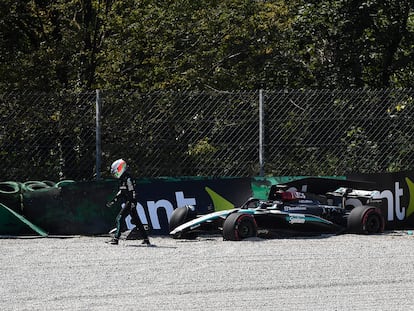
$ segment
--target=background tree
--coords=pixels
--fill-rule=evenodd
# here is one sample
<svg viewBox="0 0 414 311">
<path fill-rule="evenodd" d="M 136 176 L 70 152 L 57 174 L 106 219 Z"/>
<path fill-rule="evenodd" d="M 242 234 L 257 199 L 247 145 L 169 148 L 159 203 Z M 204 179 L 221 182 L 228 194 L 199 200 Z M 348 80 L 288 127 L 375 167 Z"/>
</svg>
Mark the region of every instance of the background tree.
<svg viewBox="0 0 414 311">
<path fill-rule="evenodd" d="M 338 0 L 340 1 L 303 1 L 295 20 L 294 27 L 294 39 L 299 47 L 299 55 L 310 77 L 308 86 L 336 88 L 369 87 L 377 88 L 381 87 L 410 85 L 405 82 L 412 81 L 411 70 L 407 68 L 413 65 L 412 49 L 408 47 L 413 35 L 413 2 L 406 0 L 397 2 L 389 0 L 367 1 L 362 0 L 358 1 Z"/>
<path fill-rule="evenodd" d="M 142 1 L 134 5 L 129 1 L 118 2 L 114 11 L 121 14 L 120 18 L 111 18 L 111 34 L 106 41 L 104 61 L 99 70 L 99 81 L 105 89 L 110 88 L 137 89 L 141 91 L 147 91 L 163 89 L 218 89 L 222 90 L 237 89 L 255 89 L 267 85 L 267 78 L 274 79 L 274 74 L 280 70 L 269 73 L 266 68 L 276 70 L 276 66 L 269 65 L 278 58 L 280 66 L 286 67 L 282 60 L 284 53 L 280 47 L 284 44 L 284 28 L 289 26 L 290 20 L 288 7 L 283 1 L 269 2 L 258 2 L 246 0 L 230 1 L 196 1 L 182 0 L 180 1 L 165 2 Z"/>
<path fill-rule="evenodd" d="M 61 176 L 70 176 L 77 163 L 87 163 L 86 177 L 92 175 L 94 146 L 87 143 L 94 138 L 92 117 L 81 119 L 94 103 L 94 89 L 105 89 L 107 109 L 120 112 L 110 123 L 104 124 L 108 141 L 117 141 L 124 116 L 132 108 L 151 104 L 160 114 L 152 122 L 163 120 L 161 127 L 168 134 L 167 141 L 177 141 L 184 137 L 191 137 L 191 130 L 183 133 L 181 125 L 173 124 L 174 117 L 181 112 L 183 119 L 202 122 L 214 116 L 212 131 L 190 146 L 182 139 L 180 148 L 174 151 L 174 159 L 193 157 L 197 162 L 205 151 L 211 155 L 219 149 L 214 138 L 227 144 L 225 132 L 220 138 L 222 113 L 202 113 L 196 116 L 182 108 L 195 96 L 190 91 L 203 91 L 201 98 L 209 98 L 209 91 L 242 91 L 241 100 L 228 100 L 228 111 L 237 112 L 237 116 L 249 115 L 252 106 L 243 96 L 243 91 L 301 89 L 328 89 L 326 111 L 343 111 L 344 118 L 359 111 L 359 106 L 374 106 L 373 112 L 368 117 L 371 121 L 363 126 L 351 124 L 347 129 L 338 131 L 334 123 L 312 124 L 304 131 L 299 129 L 294 141 L 314 143 L 316 127 L 330 133 L 333 141 L 340 141 L 358 155 L 349 158 L 350 168 L 361 154 L 386 155 L 388 146 L 394 139 L 374 120 L 386 120 L 390 126 L 400 115 L 409 118 L 409 109 L 413 104 L 410 98 L 399 99 L 397 92 L 370 92 L 364 100 L 335 98 L 332 90 L 369 88 L 410 87 L 414 81 L 414 65 L 413 52 L 414 26 L 413 2 L 409 0 L 396 1 L 386 0 L 271 0 L 267 1 L 233 0 L 212 1 L 170 0 L 69 0 L 23 0 L 19 1 L 3 0 L 0 5 L 0 112 L 6 124 L 9 111 L 24 111 L 28 101 L 34 113 L 19 117 L 18 128 L 24 128 L 21 133 L 0 136 L 1 142 L 35 140 L 42 134 L 42 144 L 52 137 L 51 147 L 36 146 L 40 159 L 46 159 L 52 154 L 62 163 Z M 157 154 L 157 149 L 145 150 L 147 146 L 156 146 L 159 142 L 154 138 L 151 123 L 143 124 L 148 117 L 141 110 L 134 118 L 131 138 L 136 132 L 149 140 L 138 143 L 143 159 Z M 288 109 L 283 122 L 279 122 L 286 137 L 293 133 L 291 125 L 307 116 L 303 111 Z M 268 109 L 279 113 L 278 108 L 290 98 L 270 103 Z M 341 156 L 332 153 L 327 160 L 335 167 Z M 410 146 L 410 135 L 400 135 L 399 142 Z M 401 151 L 401 163 L 412 151 L 408 148 Z M 310 98 L 299 98 L 309 107 L 316 109 Z M 164 98 L 155 95 L 160 91 L 169 91 Z M 47 98 L 41 97 L 36 92 L 54 94 Z M 0 125 L 1 133 L 6 133 L 7 125 Z M 63 165 L 75 159 L 73 167 Z M 175 90 L 186 95 L 176 97 Z M 243 124 L 246 133 L 249 129 L 248 124 Z M 409 126 L 405 131 L 413 132 Z M 7 155 L 15 151 L 11 148 Z"/>
<path fill-rule="evenodd" d="M 399 1 L 385 0 L 338 0 L 252 1 L 248 0 L 200 1 L 180 0 L 176 1 L 90 0 L 53 1 L 47 0 L 25 0 L 19 1 L 3 0 L 0 5 L 0 32 L 2 39 L 0 50 L 0 90 L 28 89 L 48 91 L 59 89 L 81 90 L 98 88 L 138 90 L 144 92 L 163 89 L 209 89 L 232 90 L 236 89 L 326 87 L 332 88 L 406 86 L 412 84 L 413 51 L 412 44 L 414 32 L 413 3 L 408 0 Z"/>
<path fill-rule="evenodd" d="M 1 60 L 0 67 L 2 74 L 0 86 L 0 90 L 19 90 L 53 91 L 65 89 L 76 90 L 88 90 L 95 86 L 96 65 L 98 61 L 97 56 L 105 36 L 105 20 L 111 5 L 111 0 L 103 1 L 86 0 L 78 1 L 74 0 L 70 1 L 27 0 L 18 1 L 4 0 L 0 6 L 0 32 L 3 38 L 0 53 Z"/>
</svg>

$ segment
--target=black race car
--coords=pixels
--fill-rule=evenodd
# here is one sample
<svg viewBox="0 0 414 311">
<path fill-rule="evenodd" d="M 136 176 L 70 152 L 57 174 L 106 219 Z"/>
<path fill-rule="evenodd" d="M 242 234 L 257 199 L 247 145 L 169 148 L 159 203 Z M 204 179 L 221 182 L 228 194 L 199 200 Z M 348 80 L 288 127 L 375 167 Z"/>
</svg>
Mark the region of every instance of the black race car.
<svg viewBox="0 0 414 311">
<path fill-rule="evenodd" d="M 267 200 L 252 198 L 239 207 L 230 210 L 218 211 L 202 215 L 197 215 L 196 210 L 193 206 L 186 206 L 175 209 L 170 219 L 170 235 L 175 238 L 193 238 L 202 233 L 222 232 L 224 240 L 240 240 L 257 236 L 266 238 L 297 235 L 296 236 L 327 233 L 336 234 L 344 233 L 371 234 L 384 232 L 385 220 L 383 213 L 385 203 L 377 190 L 358 190 L 342 187 L 332 192 L 328 192 L 323 195 L 297 191 L 285 185 L 273 185 L 271 189 Z"/>
</svg>

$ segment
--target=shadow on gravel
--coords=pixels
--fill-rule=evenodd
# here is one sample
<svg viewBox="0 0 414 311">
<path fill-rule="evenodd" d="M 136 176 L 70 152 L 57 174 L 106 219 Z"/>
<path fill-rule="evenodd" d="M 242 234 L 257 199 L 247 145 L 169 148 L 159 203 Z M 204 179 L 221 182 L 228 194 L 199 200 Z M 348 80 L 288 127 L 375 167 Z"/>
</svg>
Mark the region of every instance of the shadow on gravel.
<svg viewBox="0 0 414 311">
<path fill-rule="evenodd" d="M 129 247 L 142 248 L 156 248 L 171 249 L 175 249 L 178 247 L 170 246 L 161 246 L 153 244 L 150 245 L 150 246 L 138 244 L 126 244 L 125 247 Z"/>
<path fill-rule="evenodd" d="M 40 236 L 36 235 L 36 236 L 27 235 L 23 236 L 14 236 L 4 235 L 0 235 L 0 239 L 65 239 L 80 238 L 80 236 L 78 235 L 56 235 Z"/>
</svg>

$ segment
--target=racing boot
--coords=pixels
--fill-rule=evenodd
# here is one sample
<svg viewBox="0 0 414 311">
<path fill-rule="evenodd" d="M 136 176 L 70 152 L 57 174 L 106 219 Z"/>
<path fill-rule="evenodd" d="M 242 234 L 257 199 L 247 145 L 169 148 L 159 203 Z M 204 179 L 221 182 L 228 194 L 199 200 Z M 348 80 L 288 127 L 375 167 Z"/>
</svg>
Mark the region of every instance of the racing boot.
<svg viewBox="0 0 414 311">
<path fill-rule="evenodd" d="M 146 239 L 144 239 L 141 244 L 148 246 L 151 246 L 151 244 L 148 238 Z"/>
<path fill-rule="evenodd" d="M 106 242 L 106 243 L 114 245 L 118 245 L 119 241 L 119 239 L 114 237 L 115 238 L 113 238 L 110 240 Z"/>
</svg>

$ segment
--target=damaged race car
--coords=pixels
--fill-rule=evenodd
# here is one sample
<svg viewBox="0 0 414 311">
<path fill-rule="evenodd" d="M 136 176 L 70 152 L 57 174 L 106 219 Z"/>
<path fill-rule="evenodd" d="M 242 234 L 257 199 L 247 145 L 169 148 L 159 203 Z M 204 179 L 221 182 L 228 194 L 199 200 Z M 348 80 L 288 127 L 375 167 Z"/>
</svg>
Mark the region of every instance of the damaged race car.
<svg viewBox="0 0 414 311">
<path fill-rule="evenodd" d="M 194 206 L 185 206 L 175 209 L 170 218 L 170 234 L 173 238 L 192 239 L 201 234 L 221 232 L 224 240 L 231 240 L 235 241 L 255 237 L 267 238 L 324 234 L 339 234 L 343 233 L 366 234 L 375 234 L 383 232 L 386 224 L 383 214 L 385 203 L 381 197 L 379 191 L 367 190 L 355 190 L 351 188 L 342 187 L 332 192 L 328 192 L 323 195 L 301 192 L 284 185 L 273 185 L 271 189 L 267 200 L 252 198 L 237 208 L 213 212 L 198 216 Z"/>
</svg>

